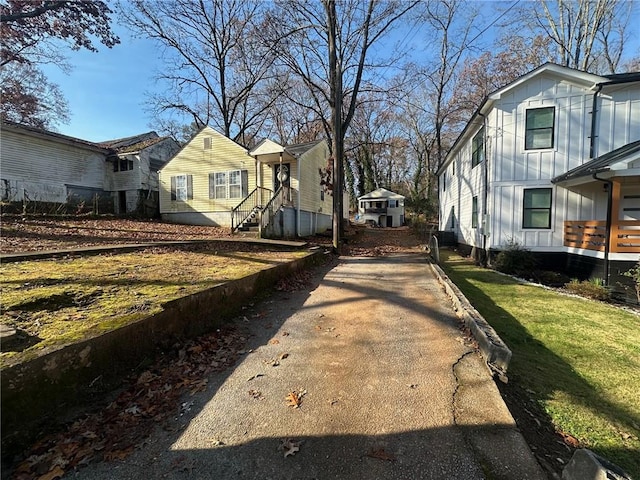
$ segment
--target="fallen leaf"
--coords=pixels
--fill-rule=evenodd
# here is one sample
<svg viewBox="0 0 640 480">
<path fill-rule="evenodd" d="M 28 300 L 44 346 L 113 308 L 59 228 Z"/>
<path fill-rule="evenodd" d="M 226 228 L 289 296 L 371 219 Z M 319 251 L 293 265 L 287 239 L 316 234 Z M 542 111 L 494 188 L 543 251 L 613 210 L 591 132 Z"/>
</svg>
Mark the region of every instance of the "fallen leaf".
<svg viewBox="0 0 640 480">
<path fill-rule="evenodd" d="M 265 375 L 260 373 L 255 375 L 254 375 L 247 379 L 247 381 L 251 381 L 257 378 L 265 376 Z"/>
<path fill-rule="evenodd" d="M 271 339 L 268 343 L 272 345 L 278 344 L 281 342 L 277 339 Z"/>
<path fill-rule="evenodd" d="M 131 446 L 125 449 L 108 452 L 104 454 L 104 459 L 107 461 L 119 460 L 123 460 L 127 458 L 132 452 L 135 447 Z"/>
<path fill-rule="evenodd" d="M 264 398 L 264 397 L 260 391 L 254 390 L 253 389 L 248 391 L 249 395 L 250 395 L 255 399 L 259 400 L 263 400 Z"/>
<path fill-rule="evenodd" d="M 55 468 L 43 475 L 39 477 L 38 476 L 38 480 L 53 480 L 57 478 L 61 478 L 65 474 L 64 470 L 61 467 L 57 466 Z"/>
<path fill-rule="evenodd" d="M 290 333 L 286 331 L 282 333 L 282 336 L 289 336 L 290 334 Z"/>
<path fill-rule="evenodd" d="M 369 457 L 392 462 L 396 460 L 396 456 L 392 454 L 385 451 L 383 447 L 375 449 L 373 449 L 366 455 Z"/>
<path fill-rule="evenodd" d="M 294 408 L 299 408 L 299 407 L 301 403 L 301 399 L 296 392 L 291 392 L 286 396 L 287 404 L 288 406 L 292 406 Z"/>
<path fill-rule="evenodd" d="M 137 385 L 146 384 L 154 380 L 157 376 L 147 370 L 140 375 L 137 381 Z"/>
<path fill-rule="evenodd" d="M 287 358 L 288 358 L 289 354 L 287 353 L 283 353 L 279 356 L 279 360 L 283 360 Z"/>
<path fill-rule="evenodd" d="M 191 390 L 191 395 L 195 395 L 196 393 L 201 392 L 205 390 L 208 383 L 208 378 L 207 380 L 206 378 L 199 381 L 192 385 L 193 388 Z"/>
<path fill-rule="evenodd" d="M 281 446 L 285 451 L 284 456 L 285 458 L 290 455 L 293 455 L 300 450 L 299 448 L 300 442 L 296 442 L 291 439 L 286 439 L 281 441 Z"/>
</svg>

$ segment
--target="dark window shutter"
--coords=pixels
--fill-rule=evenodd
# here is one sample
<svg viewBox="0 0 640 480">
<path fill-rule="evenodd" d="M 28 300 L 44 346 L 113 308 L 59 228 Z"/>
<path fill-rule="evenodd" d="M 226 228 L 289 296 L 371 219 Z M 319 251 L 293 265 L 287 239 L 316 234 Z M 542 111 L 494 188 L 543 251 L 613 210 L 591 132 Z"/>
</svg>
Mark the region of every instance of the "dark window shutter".
<svg viewBox="0 0 640 480">
<path fill-rule="evenodd" d="M 242 170 L 241 172 L 242 192 L 242 197 L 245 198 L 248 196 L 248 170 Z"/>
<path fill-rule="evenodd" d="M 189 200 L 193 199 L 193 180 L 192 175 L 187 175 L 187 199 Z"/>
<path fill-rule="evenodd" d="M 209 173 L 209 198 L 211 199 L 215 199 L 215 173 L 211 172 L 213 173 Z"/>
<path fill-rule="evenodd" d="M 174 201 L 176 200 L 176 178 L 177 177 L 173 176 L 171 178 L 171 200 Z"/>
</svg>

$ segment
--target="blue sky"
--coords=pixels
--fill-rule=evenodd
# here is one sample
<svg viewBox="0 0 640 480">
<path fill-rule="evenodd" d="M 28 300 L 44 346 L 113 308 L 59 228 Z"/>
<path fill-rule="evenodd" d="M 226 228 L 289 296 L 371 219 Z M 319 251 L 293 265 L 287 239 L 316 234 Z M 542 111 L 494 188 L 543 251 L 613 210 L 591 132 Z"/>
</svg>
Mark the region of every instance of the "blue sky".
<svg viewBox="0 0 640 480">
<path fill-rule="evenodd" d="M 72 67 L 70 74 L 66 74 L 54 65 L 46 65 L 42 68 L 50 81 L 59 85 L 69 105 L 71 113 L 69 124 L 59 124 L 56 129 L 60 133 L 90 141 L 98 141 L 131 136 L 155 129 L 150 123 L 149 115 L 145 110 L 145 92 L 157 90 L 153 75 L 161 66 L 159 51 L 152 41 L 141 39 L 133 39 L 127 29 L 118 26 L 114 18 L 113 29 L 120 38 L 122 43 L 110 49 L 98 44 L 98 52 L 91 52 L 84 50 L 67 52 L 67 56 Z M 499 9 L 490 9 L 495 11 L 490 13 L 485 10 L 487 24 L 499 14 Z M 637 52 L 640 39 L 632 38 L 633 47 L 626 52 Z M 631 29 L 638 28 L 633 18 L 628 24 Z M 405 33 L 399 32 L 399 36 L 404 37 Z M 486 33 L 491 35 L 491 30 Z"/>
<path fill-rule="evenodd" d="M 148 114 L 144 111 L 145 92 L 155 89 L 153 77 L 160 61 L 157 48 L 150 41 L 131 38 L 129 32 L 122 28 L 115 26 L 114 30 L 120 37 L 121 43 L 110 49 L 98 43 L 98 53 L 84 50 L 68 52 L 67 56 L 72 67 L 71 74 L 66 74 L 54 65 L 48 65 L 43 68 L 50 81 L 59 85 L 69 105 L 71 113 L 70 123 L 57 125 L 57 131 L 63 134 L 91 141 L 96 141 L 126 137 L 153 130 L 149 125 Z"/>
</svg>

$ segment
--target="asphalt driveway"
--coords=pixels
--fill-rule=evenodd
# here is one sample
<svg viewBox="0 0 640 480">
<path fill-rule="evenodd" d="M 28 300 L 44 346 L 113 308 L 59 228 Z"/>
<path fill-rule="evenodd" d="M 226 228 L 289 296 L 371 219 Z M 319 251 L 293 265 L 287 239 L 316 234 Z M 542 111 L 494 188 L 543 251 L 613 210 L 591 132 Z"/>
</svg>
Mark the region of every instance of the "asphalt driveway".
<svg viewBox="0 0 640 480">
<path fill-rule="evenodd" d="M 84 479 L 196 478 L 209 479 L 539 479 L 545 478 L 516 428 L 482 360 L 458 328 L 458 320 L 422 254 L 412 253 L 381 257 L 341 257 L 339 264 L 324 274 L 316 288 L 309 292 L 279 292 L 264 302 L 253 305 L 237 321 L 249 336 L 248 350 L 231 370 L 211 375 L 206 390 L 184 400 L 182 411 L 168 424 L 158 428 L 135 453 L 124 460 L 93 464 L 69 476 Z"/>
</svg>

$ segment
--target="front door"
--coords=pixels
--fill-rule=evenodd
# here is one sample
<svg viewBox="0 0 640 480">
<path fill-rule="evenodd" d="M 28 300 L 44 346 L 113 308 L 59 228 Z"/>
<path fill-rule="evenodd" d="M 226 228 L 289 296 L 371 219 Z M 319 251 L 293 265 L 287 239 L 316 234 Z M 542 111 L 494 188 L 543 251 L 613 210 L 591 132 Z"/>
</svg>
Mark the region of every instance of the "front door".
<svg viewBox="0 0 640 480">
<path fill-rule="evenodd" d="M 274 192 L 277 191 L 280 186 L 282 186 L 286 200 L 290 200 L 290 163 L 284 163 L 280 164 L 274 164 Z"/>
</svg>

